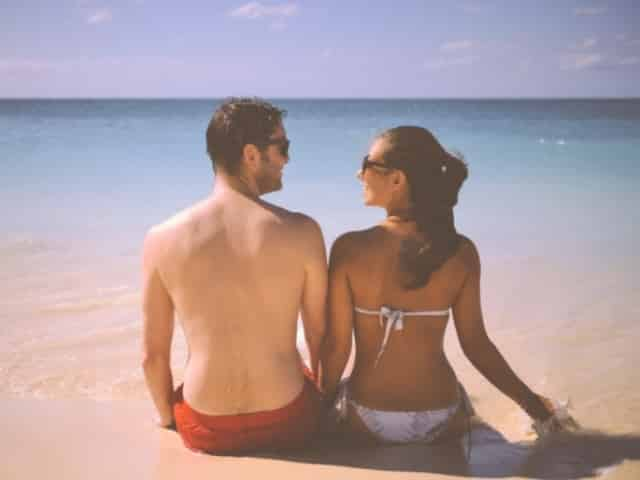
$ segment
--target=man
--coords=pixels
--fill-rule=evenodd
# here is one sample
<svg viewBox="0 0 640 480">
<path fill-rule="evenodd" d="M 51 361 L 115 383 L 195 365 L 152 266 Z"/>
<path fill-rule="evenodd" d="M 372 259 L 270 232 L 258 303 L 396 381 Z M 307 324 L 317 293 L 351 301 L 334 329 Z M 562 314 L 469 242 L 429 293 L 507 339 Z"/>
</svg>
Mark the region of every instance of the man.
<svg viewBox="0 0 640 480">
<path fill-rule="evenodd" d="M 261 449 L 282 448 L 300 446 L 316 430 L 322 403 L 316 385 L 305 374 L 296 344 L 297 318 L 301 311 L 313 374 L 317 374 L 319 351 L 325 329 L 325 306 L 327 272 L 324 242 L 318 225 L 309 217 L 280 208 L 260 200 L 260 195 L 282 188 L 282 171 L 288 160 L 289 143 L 282 121 L 285 112 L 259 99 L 232 99 L 221 105 L 213 115 L 206 134 L 207 148 L 215 173 L 215 184 L 210 196 L 150 230 L 145 240 L 143 254 L 144 371 L 147 384 L 163 427 L 175 426 L 189 448 L 212 453 L 231 453 Z M 170 352 L 175 312 L 179 314 L 189 350 L 183 385 L 174 393 L 170 361 Z"/>
</svg>

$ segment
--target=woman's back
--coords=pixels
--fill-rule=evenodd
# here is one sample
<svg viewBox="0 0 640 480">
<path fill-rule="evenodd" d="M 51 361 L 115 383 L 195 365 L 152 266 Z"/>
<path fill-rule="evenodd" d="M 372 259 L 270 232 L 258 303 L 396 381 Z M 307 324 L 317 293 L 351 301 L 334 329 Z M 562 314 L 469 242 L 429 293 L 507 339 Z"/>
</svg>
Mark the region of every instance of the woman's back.
<svg viewBox="0 0 640 480">
<path fill-rule="evenodd" d="M 520 405 L 535 419 L 546 420 L 552 414 L 544 400 L 534 393 L 515 375 L 488 336 L 484 326 L 480 302 L 480 257 L 472 242 L 458 234 L 455 227 L 453 209 L 457 203 L 459 190 L 469 173 L 463 159 L 448 153 L 428 130 L 414 126 L 402 126 L 385 131 L 374 140 L 358 171 L 365 205 L 385 208 L 387 218 L 379 225 L 368 230 L 348 233 L 337 239 L 332 248 L 329 266 L 329 318 L 322 356 L 323 386 L 329 398 L 335 398 L 335 408 L 347 431 L 381 442 L 430 442 L 457 429 L 473 413 L 468 398 L 444 355 L 443 338 L 451 315 L 454 319 L 458 338 L 465 355 L 492 383 Z M 340 381 L 351 350 L 355 333 L 356 357 L 354 371 L 348 380 Z"/>
<path fill-rule="evenodd" d="M 348 233 L 341 240 L 345 249 L 344 262 L 354 304 L 353 321 L 356 346 L 356 360 L 350 384 L 353 397 L 364 405 L 383 410 L 426 410 L 449 405 L 457 396 L 457 380 L 445 357 L 443 350 L 443 338 L 449 319 L 449 311 L 467 273 L 463 259 L 457 254 L 448 259 L 431 277 L 426 285 L 413 289 L 406 289 L 406 274 L 400 266 L 400 251 L 405 240 L 416 236 L 414 222 L 388 222 L 364 231 Z M 464 249 L 464 242 L 458 251 Z"/>
</svg>

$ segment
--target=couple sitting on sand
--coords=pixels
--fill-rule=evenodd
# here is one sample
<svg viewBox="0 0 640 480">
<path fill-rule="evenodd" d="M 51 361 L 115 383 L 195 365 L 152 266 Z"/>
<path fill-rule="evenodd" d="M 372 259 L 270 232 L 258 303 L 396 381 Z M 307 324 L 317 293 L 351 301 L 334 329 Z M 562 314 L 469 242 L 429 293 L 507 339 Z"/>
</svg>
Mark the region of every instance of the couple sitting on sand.
<svg viewBox="0 0 640 480">
<path fill-rule="evenodd" d="M 465 354 L 481 373 L 537 421 L 553 428 L 555 416 L 549 400 L 532 392 L 510 368 L 485 331 L 480 304 L 480 259 L 474 243 L 455 230 L 453 215 L 459 189 L 467 176 L 466 163 L 445 151 L 430 132 L 420 127 L 404 126 L 385 131 L 374 140 L 357 173 L 363 185 L 365 204 L 386 209 L 386 220 L 369 229 L 343 234 L 333 244 L 328 267 L 322 233 L 315 220 L 259 200 L 261 195 L 282 188 L 282 171 L 289 159 L 289 143 L 283 123 L 284 111 L 258 99 L 229 99 L 216 110 L 206 132 L 207 149 L 216 175 L 213 194 L 149 231 L 143 250 L 144 374 L 162 426 L 175 427 L 189 449 L 219 454 L 301 447 L 331 421 L 336 424 L 331 428 L 362 442 L 430 442 L 462 432 L 473 410 L 443 351 L 443 336 L 451 315 Z M 170 355 L 175 315 L 180 316 L 189 351 L 183 384 L 174 392 Z M 297 320 L 300 311 L 310 356 L 311 371 L 304 366 L 296 345 Z M 352 348 L 352 333 L 355 337 L 355 363 L 351 377 L 340 381 Z"/>
</svg>

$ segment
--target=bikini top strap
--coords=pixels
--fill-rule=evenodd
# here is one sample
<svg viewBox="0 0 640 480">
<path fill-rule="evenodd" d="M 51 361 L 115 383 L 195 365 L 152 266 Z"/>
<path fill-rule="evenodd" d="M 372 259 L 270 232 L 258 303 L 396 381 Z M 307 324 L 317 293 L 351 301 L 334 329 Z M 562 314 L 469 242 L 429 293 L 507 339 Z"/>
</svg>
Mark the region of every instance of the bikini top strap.
<svg viewBox="0 0 640 480">
<path fill-rule="evenodd" d="M 431 311 L 412 311 L 406 312 L 383 305 L 379 310 L 370 310 L 357 307 L 354 307 L 355 311 L 359 313 L 379 316 L 379 323 L 381 327 L 385 329 L 383 339 L 374 364 L 375 369 L 381 357 L 385 350 L 392 330 L 403 330 L 404 324 L 403 320 L 405 316 L 441 316 L 449 314 L 449 310 Z"/>
</svg>

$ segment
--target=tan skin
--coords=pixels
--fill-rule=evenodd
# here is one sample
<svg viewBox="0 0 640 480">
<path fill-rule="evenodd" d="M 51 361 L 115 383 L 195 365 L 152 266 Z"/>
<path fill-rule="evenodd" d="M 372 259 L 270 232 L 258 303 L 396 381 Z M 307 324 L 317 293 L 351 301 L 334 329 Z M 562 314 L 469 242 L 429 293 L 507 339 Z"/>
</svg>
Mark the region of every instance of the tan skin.
<svg viewBox="0 0 640 480">
<path fill-rule="evenodd" d="M 419 236 L 415 223 L 406 216 L 410 206 L 409 186 L 404 172 L 394 169 L 370 167 L 357 175 L 362 182 L 365 205 L 384 207 L 388 215 L 381 224 L 366 230 L 346 233 L 336 240 L 331 251 L 329 269 L 328 316 L 327 333 L 322 353 L 323 386 L 329 399 L 333 398 L 349 357 L 354 333 L 356 351 L 354 369 L 349 381 L 349 393 L 357 403 L 373 409 L 392 411 L 414 411 L 446 408 L 456 401 L 458 381 L 443 351 L 443 339 L 449 317 L 404 317 L 404 330 L 392 333 L 383 356 L 374 370 L 374 364 L 384 333 L 376 317 L 355 312 L 354 306 L 377 311 L 383 304 L 407 311 L 432 310 L 446 310 L 451 306 L 458 338 L 465 354 L 476 368 L 501 391 L 515 401 L 534 419 L 547 419 L 552 412 L 550 402 L 532 392 L 514 373 L 490 339 L 484 326 L 480 298 L 480 257 L 472 240 L 464 238 L 461 247 L 431 277 L 426 286 L 413 290 L 405 290 L 402 286 L 405 275 L 399 267 L 400 245 L 405 238 Z M 346 420 L 347 430 L 363 440 L 375 441 L 351 405 Z M 386 139 L 377 139 L 369 151 L 369 160 L 383 163 L 388 146 Z M 461 410 L 452 424 L 452 431 L 462 429 L 466 421 Z"/>
<path fill-rule="evenodd" d="M 171 344 L 176 313 L 181 320 L 189 350 L 189 357 L 184 376 L 184 398 L 191 407 L 205 414 L 235 414 L 275 409 L 286 405 L 302 391 L 304 380 L 296 339 L 298 311 L 302 315 L 313 371 L 317 372 L 320 347 L 324 333 L 327 280 L 326 256 L 322 234 L 316 222 L 301 214 L 290 212 L 260 200 L 258 196 L 282 187 L 282 171 L 288 160 L 275 145 L 260 148 L 250 144 L 244 146 L 239 174 L 230 175 L 218 168 L 213 192 L 209 197 L 150 230 L 145 240 L 143 256 L 143 365 L 146 382 L 158 414 L 158 424 L 165 427 L 173 424 L 173 378 L 170 366 Z M 287 133 L 279 126 L 272 135 L 272 140 L 284 139 Z"/>
</svg>

